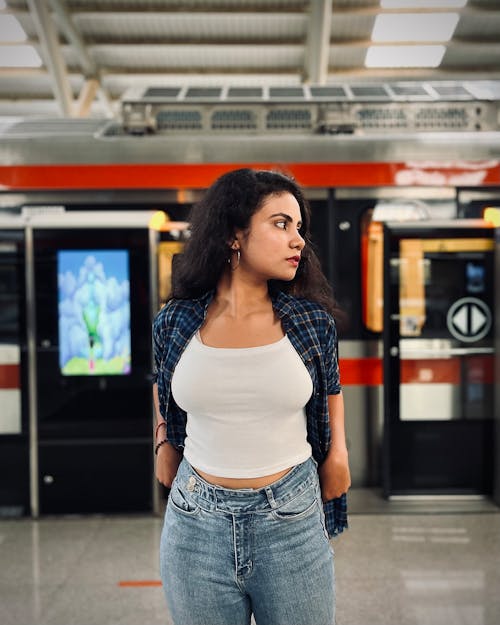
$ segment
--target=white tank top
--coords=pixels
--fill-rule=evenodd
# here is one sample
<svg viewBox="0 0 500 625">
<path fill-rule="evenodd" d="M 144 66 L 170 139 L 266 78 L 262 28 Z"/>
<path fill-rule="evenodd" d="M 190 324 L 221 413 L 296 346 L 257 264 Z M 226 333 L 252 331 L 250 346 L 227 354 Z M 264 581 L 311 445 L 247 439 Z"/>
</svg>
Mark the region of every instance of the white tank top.
<svg viewBox="0 0 500 625">
<path fill-rule="evenodd" d="M 248 348 L 217 348 L 204 345 L 197 334 L 189 342 L 174 371 L 172 379 L 172 395 L 176 402 L 187 414 L 186 436 L 184 454 L 192 466 L 217 477 L 243 478 L 260 477 L 273 474 L 307 460 L 311 455 L 311 447 L 307 440 L 305 406 L 313 391 L 312 380 L 300 357 L 286 336 L 272 344 Z"/>
</svg>

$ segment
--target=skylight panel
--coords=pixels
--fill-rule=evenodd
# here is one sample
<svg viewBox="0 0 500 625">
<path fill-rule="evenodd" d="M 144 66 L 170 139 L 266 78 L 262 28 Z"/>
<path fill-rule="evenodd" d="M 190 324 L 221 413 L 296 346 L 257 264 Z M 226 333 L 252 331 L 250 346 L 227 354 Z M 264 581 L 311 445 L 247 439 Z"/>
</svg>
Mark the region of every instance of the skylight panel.
<svg viewBox="0 0 500 625">
<path fill-rule="evenodd" d="M 372 32 L 372 41 L 376 42 L 413 41 L 449 41 L 452 37 L 459 20 L 459 13 L 443 13 L 386 13 L 377 15 Z"/>
<path fill-rule="evenodd" d="M 9 42 L 19 42 L 27 40 L 27 35 L 19 22 L 15 16 L 8 14 L 2 14 L 0 17 L 0 43 Z"/>
<path fill-rule="evenodd" d="M 4 46 L 0 46 L 0 67 L 41 67 L 42 63 L 42 60 L 33 46 L 25 45 L 8 45 Z"/>
<path fill-rule="evenodd" d="M 395 45 L 391 46 L 377 45 L 368 48 L 365 60 L 365 66 L 369 68 L 419 68 L 426 67 L 435 68 L 439 66 L 445 53 L 445 45 Z"/>
<path fill-rule="evenodd" d="M 0 45 L 0 67 L 28 67 L 30 68 L 42 66 L 42 61 L 38 53 L 34 47 L 30 45 L 14 45 L 17 43 L 23 42 L 27 40 L 27 36 L 19 21 L 14 15 L 8 14 L 0 14 L 0 44 L 8 44 L 6 45 Z M 0 9 L 5 8 L 5 2 L 0 1 Z"/>
<path fill-rule="evenodd" d="M 381 0 L 380 4 L 381 8 L 387 9 L 412 8 L 420 9 L 435 8 L 462 8 L 467 4 L 467 0 Z"/>
</svg>

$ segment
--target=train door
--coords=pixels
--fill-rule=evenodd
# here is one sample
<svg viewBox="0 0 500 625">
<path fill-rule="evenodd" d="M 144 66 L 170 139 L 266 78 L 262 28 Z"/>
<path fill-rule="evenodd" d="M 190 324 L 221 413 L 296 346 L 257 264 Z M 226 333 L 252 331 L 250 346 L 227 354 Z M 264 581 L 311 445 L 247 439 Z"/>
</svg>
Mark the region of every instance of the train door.
<svg viewBox="0 0 500 625">
<path fill-rule="evenodd" d="M 495 307 L 496 311 L 495 318 L 495 409 L 494 414 L 495 418 L 494 427 L 494 466 L 493 489 L 493 498 L 496 504 L 500 507 L 500 291 L 497 287 L 495 290 Z M 500 208 L 496 209 L 495 250 L 495 284 L 498 284 L 500 280 Z"/>
<path fill-rule="evenodd" d="M 33 398 L 33 429 L 37 432 L 32 489 L 32 513 L 77 513 L 150 511 L 153 505 L 151 365 L 151 327 L 152 303 L 151 231 L 148 227 L 149 212 L 111 214 L 98 211 L 76 211 L 72 213 L 34 217 L 30 222 L 33 262 L 33 325 L 34 347 L 32 357 L 36 365 L 32 382 Z"/>
<path fill-rule="evenodd" d="M 493 339 L 494 297 L 494 229 L 479 220 L 403 224 L 387 223 L 384 227 L 384 439 L 383 489 L 386 496 L 416 494 L 492 494 L 493 446 L 492 440 L 494 349 Z"/>
<path fill-rule="evenodd" d="M 341 378 L 346 408 L 346 428 L 353 485 L 357 487 L 379 487 L 382 482 L 383 406 L 383 348 L 382 341 L 383 319 L 383 250 L 382 221 L 388 218 L 402 220 L 454 218 L 456 211 L 454 189 L 421 188 L 397 188 L 335 189 L 329 212 L 331 220 L 321 225 L 328 238 L 327 256 L 331 264 L 330 277 L 333 283 L 335 294 L 344 313 L 339 326 L 339 347 Z"/>
</svg>

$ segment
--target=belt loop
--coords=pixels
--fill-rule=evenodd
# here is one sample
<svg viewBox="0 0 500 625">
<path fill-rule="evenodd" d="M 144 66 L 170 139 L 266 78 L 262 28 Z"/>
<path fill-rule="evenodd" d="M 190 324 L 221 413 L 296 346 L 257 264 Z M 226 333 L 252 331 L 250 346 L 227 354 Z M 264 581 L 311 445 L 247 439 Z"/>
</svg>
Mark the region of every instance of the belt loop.
<svg viewBox="0 0 500 625">
<path fill-rule="evenodd" d="M 269 485 L 265 487 L 265 492 L 269 503 L 272 509 L 277 507 L 277 505 L 274 498 L 272 489 Z"/>
</svg>

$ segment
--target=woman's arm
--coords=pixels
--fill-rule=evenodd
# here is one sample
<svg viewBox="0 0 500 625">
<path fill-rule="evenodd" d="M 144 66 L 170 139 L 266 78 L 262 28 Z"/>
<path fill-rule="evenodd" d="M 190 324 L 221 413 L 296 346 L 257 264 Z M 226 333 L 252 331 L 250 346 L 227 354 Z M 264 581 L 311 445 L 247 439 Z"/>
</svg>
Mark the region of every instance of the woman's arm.
<svg viewBox="0 0 500 625">
<path fill-rule="evenodd" d="M 345 433 L 344 418 L 344 405 L 342 393 L 334 395 L 329 395 L 328 399 L 329 417 L 332 440 L 331 445 L 324 461 L 319 468 L 319 474 L 323 501 L 327 501 L 338 497 L 344 493 L 349 489 L 351 482 Z"/>
<path fill-rule="evenodd" d="M 155 474 L 159 482 L 165 486 L 170 488 L 177 472 L 177 470 L 182 458 L 182 454 L 175 449 L 169 442 L 160 446 L 157 451 L 156 460 L 156 469 Z M 160 412 L 158 390 L 156 382 L 153 386 L 153 399 L 157 425 L 166 422 Z M 156 436 L 155 445 L 166 438 L 166 426 L 161 426 L 156 428 L 157 435 Z"/>
</svg>

